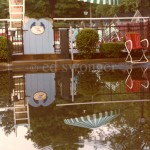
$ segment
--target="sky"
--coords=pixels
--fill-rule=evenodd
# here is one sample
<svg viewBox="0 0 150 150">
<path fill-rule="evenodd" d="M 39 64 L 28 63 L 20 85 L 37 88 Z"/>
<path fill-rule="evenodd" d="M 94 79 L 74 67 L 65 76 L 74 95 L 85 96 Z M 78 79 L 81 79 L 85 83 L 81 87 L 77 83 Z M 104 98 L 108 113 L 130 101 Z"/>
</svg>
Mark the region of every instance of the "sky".
<svg viewBox="0 0 150 150">
<path fill-rule="evenodd" d="M 21 127 L 18 127 L 17 132 L 17 137 L 16 135 L 13 131 L 10 135 L 6 136 L 2 128 L 0 128 L 0 150 L 36 150 L 38 149 L 34 148 L 33 142 L 30 140 L 25 139 L 25 137 L 23 136 L 25 136 L 27 132 L 27 128 L 23 126 L 19 126 Z"/>
</svg>

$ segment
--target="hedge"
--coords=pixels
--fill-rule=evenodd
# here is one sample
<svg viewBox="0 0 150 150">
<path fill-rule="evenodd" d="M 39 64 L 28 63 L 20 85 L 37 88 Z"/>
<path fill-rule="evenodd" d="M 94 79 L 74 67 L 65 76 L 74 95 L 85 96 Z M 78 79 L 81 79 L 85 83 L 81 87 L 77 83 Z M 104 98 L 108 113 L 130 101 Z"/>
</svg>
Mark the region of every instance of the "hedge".
<svg viewBox="0 0 150 150">
<path fill-rule="evenodd" d="M 100 51 L 104 56 L 109 57 L 114 57 L 114 58 L 122 56 L 121 55 L 121 49 L 122 51 L 125 47 L 125 46 L 124 42 L 112 42 L 110 43 L 102 43 L 100 46 Z"/>
<path fill-rule="evenodd" d="M 9 53 L 9 57 L 11 60 L 12 49 L 13 51 L 13 46 L 11 41 L 7 41 L 7 38 L 3 36 L 0 36 L 0 60 L 7 60 L 8 56 L 8 55 L 7 51 L 8 53 L 7 49 L 8 47 L 11 51 Z"/>
</svg>

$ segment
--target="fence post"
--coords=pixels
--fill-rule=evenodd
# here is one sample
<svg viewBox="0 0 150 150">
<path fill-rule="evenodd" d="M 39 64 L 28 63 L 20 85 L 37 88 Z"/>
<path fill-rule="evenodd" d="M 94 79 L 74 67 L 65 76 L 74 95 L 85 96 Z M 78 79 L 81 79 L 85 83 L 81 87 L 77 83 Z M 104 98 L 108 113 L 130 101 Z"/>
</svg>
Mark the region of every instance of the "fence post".
<svg viewBox="0 0 150 150">
<path fill-rule="evenodd" d="M 127 24 L 127 32 L 131 31 L 130 30 L 130 27 L 128 22 Z"/>
<path fill-rule="evenodd" d="M 150 18 L 148 19 L 147 32 L 147 38 L 150 43 Z M 148 50 L 150 50 L 150 46 L 149 44 Z"/>
<path fill-rule="evenodd" d="M 61 29 L 60 32 L 60 46 L 62 58 L 63 58 L 66 59 L 64 58 L 68 59 L 69 57 L 69 42 L 68 29 Z"/>
</svg>

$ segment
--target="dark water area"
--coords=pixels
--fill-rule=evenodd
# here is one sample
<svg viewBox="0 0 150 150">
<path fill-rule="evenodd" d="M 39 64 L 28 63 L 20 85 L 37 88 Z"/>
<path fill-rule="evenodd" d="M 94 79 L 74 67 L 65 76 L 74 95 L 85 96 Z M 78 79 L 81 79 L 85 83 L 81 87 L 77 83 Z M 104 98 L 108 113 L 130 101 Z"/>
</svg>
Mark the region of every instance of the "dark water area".
<svg viewBox="0 0 150 150">
<path fill-rule="evenodd" d="M 40 66 L 33 66 L 25 68 L 14 68 L 11 70 L 1 70 L 0 73 L 0 150 L 67 150 L 150 150 L 150 88 L 149 84 L 150 80 L 150 71 L 149 64 L 141 65 L 107 64 L 81 64 L 79 65 L 66 65 L 56 68 L 50 65 Z"/>
</svg>

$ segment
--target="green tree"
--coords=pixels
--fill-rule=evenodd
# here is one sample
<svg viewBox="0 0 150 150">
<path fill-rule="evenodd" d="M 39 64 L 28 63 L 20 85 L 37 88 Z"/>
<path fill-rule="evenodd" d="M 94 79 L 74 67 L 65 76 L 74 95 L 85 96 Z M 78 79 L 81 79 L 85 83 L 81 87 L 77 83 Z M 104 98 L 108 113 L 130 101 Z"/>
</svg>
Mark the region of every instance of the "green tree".
<svg viewBox="0 0 150 150">
<path fill-rule="evenodd" d="M 133 1 L 129 0 L 122 0 L 122 2 L 119 7 L 119 11 L 128 12 L 135 12 L 139 7 L 139 0 L 131 0 Z"/>
<path fill-rule="evenodd" d="M 0 0 L 0 19 L 7 18 L 9 17 L 9 0 Z"/>
<path fill-rule="evenodd" d="M 114 16 L 114 15 L 117 11 L 117 6 L 103 5 L 97 5 L 96 10 L 95 12 L 97 17 L 107 17 Z"/>
<path fill-rule="evenodd" d="M 141 0 L 143 1 L 137 0 L 122 0 L 122 1 L 119 5 L 115 6 L 114 4 L 114 6 L 106 5 L 97 5 L 95 13 L 96 13 L 96 16 L 101 17 L 109 17 L 113 16 L 118 12 L 122 13 L 129 12 L 135 12 L 138 8 L 143 7 L 147 7 L 149 6 L 149 2 L 146 0 Z"/>
<path fill-rule="evenodd" d="M 6 107 L 4 106 L 8 105 L 8 101 L 10 97 L 10 93 L 12 89 L 12 73 L 10 72 L 1 72 L 0 75 L 0 107 Z"/>
<path fill-rule="evenodd" d="M 66 0 L 58 0 L 56 5 L 55 6 L 55 11 L 56 17 L 66 17 L 64 18 L 71 17 L 78 17 L 82 15 L 80 14 L 84 14 L 83 13 L 82 9 L 79 8 L 81 8 L 79 2 L 74 0 L 68 0 L 66 3 Z"/>
<path fill-rule="evenodd" d="M 54 12 L 53 14 L 55 4 L 57 0 L 27 0 L 25 1 L 26 9 L 25 7 L 26 11 L 26 15 L 30 17 L 37 18 L 49 17 L 52 18 L 54 14 Z"/>
</svg>

